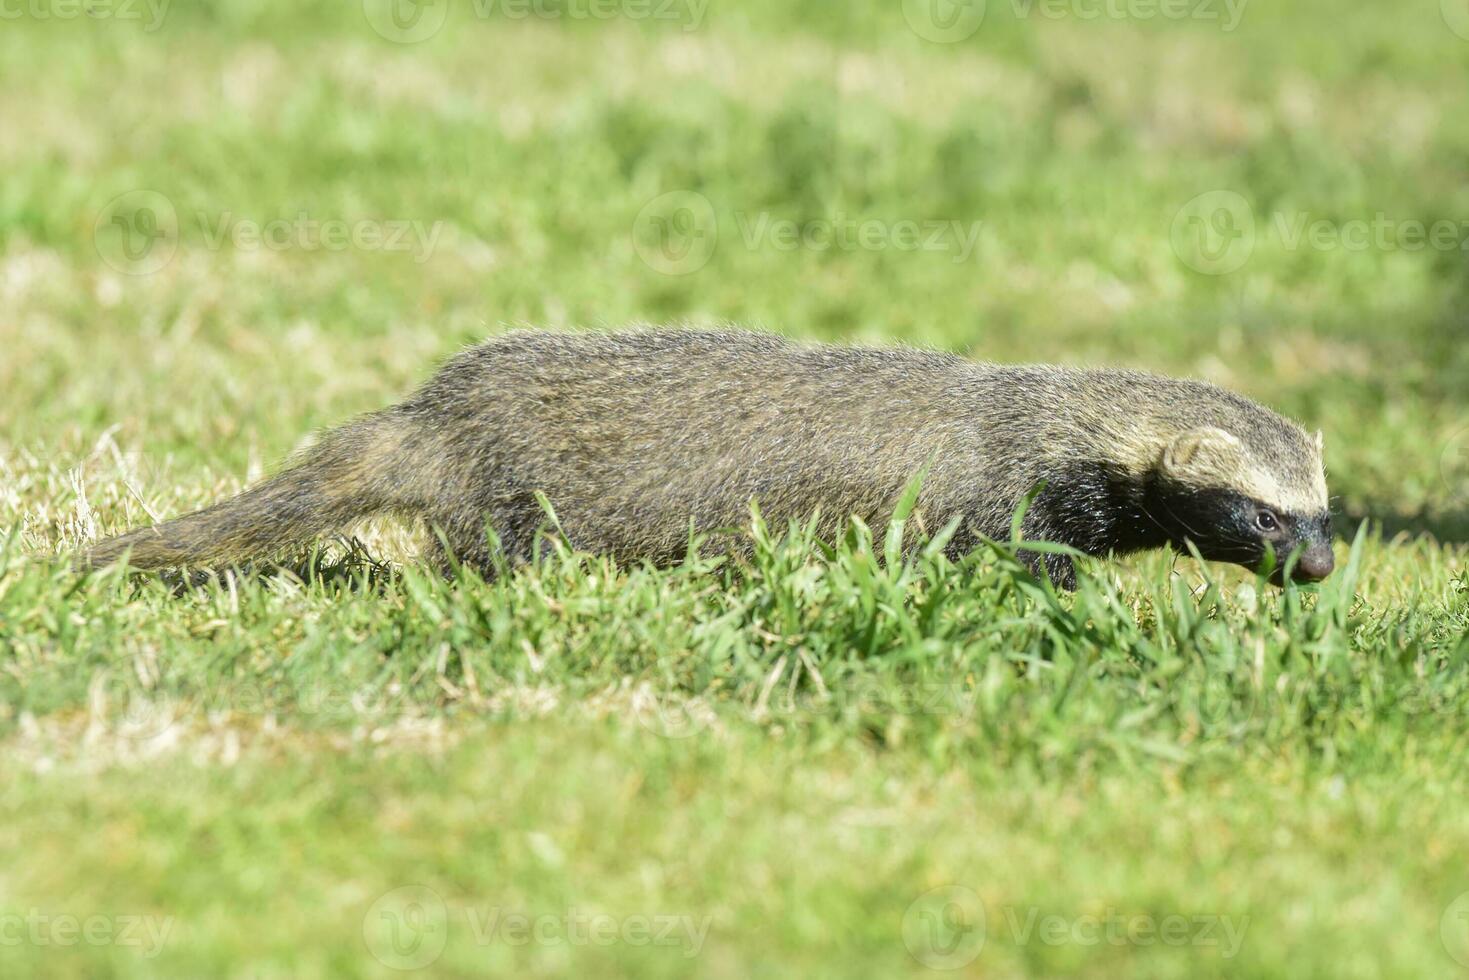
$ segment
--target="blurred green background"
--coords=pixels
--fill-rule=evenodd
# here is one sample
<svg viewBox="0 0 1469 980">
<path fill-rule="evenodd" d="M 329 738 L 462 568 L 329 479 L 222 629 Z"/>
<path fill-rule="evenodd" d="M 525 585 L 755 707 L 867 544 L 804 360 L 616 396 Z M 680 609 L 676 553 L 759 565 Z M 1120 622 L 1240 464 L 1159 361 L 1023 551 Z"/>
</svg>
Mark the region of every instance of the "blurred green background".
<svg viewBox="0 0 1469 980">
<path fill-rule="evenodd" d="M 1454 810 L 1466 727 L 1459 684 L 1466 620 L 1462 543 L 1469 532 L 1469 7 L 1457 0 L 1345 5 L 1324 0 L 841 0 L 623 0 L 112 3 L 25 0 L 0 6 L 0 511 L 13 555 L 0 572 L 0 724 L 20 778 L 3 792 L 1 908 L 174 915 L 181 932 L 157 961 L 114 947 L 0 946 L 26 970 L 84 975 L 222 972 L 261 977 L 394 972 L 357 932 L 374 895 L 429 881 L 454 904 L 509 886 L 521 908 L 596 907 L 588 883 L 614 909 L 697 909 L 714 923 L 705 954 L 685 961 L 584 949 L 455 948 L 430 971 L 674 975 L 928 973 L 898 927 L 915 895 L 990 868 L 1072 918 L 1120 907 L 1256 915 L 1243 962 L 1160 951 L 990 945 L 972 975 L 1451 975 L 1456 950 L 1438 915 L 1462 888 L 1469 828 Z M 1325 430 L 1332 493 L 1348 534 L 1370 517 L 1360 592 L 1314 618 L 1232 574 L 1226 614 L 1169 590 L 1170 564 L 1146 559 L 1073 612 L 975 599 L 968 620 L 1014 616 L 1025 639 L 946 633 L 909 606 L 933 581 L 897 584 L 904 664 L 953 648 L 951 682 L 974 686 L 1006 655 L 1029 714 L 982 729 L 923 717 L 904 740 L 848 715 L 731 721 L 724 741 L 638 740 L 639 726 L 562 717 L 644 679 L 661 692 L 757 703 L 768 671 L 802 652 L 830 672 L 848 635 L 826 619 L 846 595 L 799 556 L 786 571 L 800 628 L 709 598 L 758 595 L 761 585 L 590 565 L 533 571 L 476 599 L 409 576 L 386 593 L 273 583 L 175 598 L 161 587 L 89 586 L 17 562 L 218 498 L 271 469 L 311 431 L 397 399 L 451 352 L 513 325 L 599 329 L 639 323 L 739 324 L 813 339 L 932 345 L 982 359 L 1124 365 L 1209 378 Z M 157 758 L 111 737 L 109 697 L 230 691 L 261 679 L 337 692 L 364 714 L 331 721 L 272 702 L 193 719 Z M 1216 630 L 1219 655 L 1274 706 L 1251 708 L 1209 754 L 1129 644 L 1160 642 L 1189 665 L 1212 649 L 1189 630 Z M 1076 688 L 1026 651 L 1072 614 L 1132 639 L 1056 641 L 1091 672 L 1083 722 L 1061 710 Z M 485 648 L 481 681 L 516 682 L 487 708 L 470 665 L 445 668 L 447 623 Z M 411 543 L 400 530 L 363 532 L 376 556 L 407 561 Z M 758 649 L 760 670 L 725 675 L 726 643 Z M 412 707 L 412 724 L 372 720 L 384 691 Z M 912 681 L 896 668 L 864 667 L 888 697 Z"/>
</svg>

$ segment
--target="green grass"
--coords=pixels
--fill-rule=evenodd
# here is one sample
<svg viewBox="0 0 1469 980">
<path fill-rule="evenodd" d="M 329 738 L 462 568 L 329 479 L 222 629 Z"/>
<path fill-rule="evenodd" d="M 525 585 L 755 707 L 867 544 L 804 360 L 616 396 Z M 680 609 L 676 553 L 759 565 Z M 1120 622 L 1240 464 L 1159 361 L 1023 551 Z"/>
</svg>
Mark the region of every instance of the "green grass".
<svg viewBox="0 0 1469 980">
<path fill-rule="evenodd" d="M 910 31 L 899 0 L 829 4 L 712 3 L 700 22 L 477 17 L 466 1 L 422 44 L 396 44 L 373 33 L 360 5 L 220 2 L 170 6 L 160 26 L 103 17 L 0 20 L 0 716 L 0 964 L 7 975 L 232 976 L 442 975 L 785 976 L 1067 975 L 1349 977 L 1455 975 L 1469 964 L 1464 757 L 1469 745 L 1469 306 L 1469 120 L 1461 110 L 1469 48 L 1433 0 L 1356 9 L 1314 0 L 1247 5 L 1236 31 L 1201 21 L 1052 18 L 995 0 L 972 38 L 938 45 Z M 88 539 L 215 500 L 267 472 L 313 430 L 394 400 L 462 345 L 519 324 L 599 329 L 641 322 L 741 323 L 809 338 L 933 345 L 986 359 L 1120 364 L 1209 378 L 1323 428 L 1340 531 L 1338 574 L 1315 591 L 1276 591 L 1242 572 L 1163 554 L 1088 566 L 1077 594 L 1055 596 L 1000 545 L 956 563 L 859 526 L 837 543 L 771 527 L 748 564 L 699 555 L 677 569 L 620 568 L 563 550 L 497 581 L 446 583 L 414 566 L 412 533 L 374 524 L 277 574 L 202 585 L 76 577 L 55 561 Z M 416 223 L 433 248 L 253 243 L 250 227 L 305 222 Z M 779 222 L 879 222 L 875 247 L 788 247 L 749 230 Z M 1213 228 L 1227 272 L 1191 251 L 1185 204 L 1212 190 L 1238 193 L 1248 210 Z M 973 254 L 899 247 L 900 221 L 975 232 Z M 694 258 L 661 264 L 649 247 L 662 217 Z M 145 232 L 146 209 L 165 233 L 127 266 L 120 232 Z M 1441 248 L 1405 245 L 1411 222 L 1457 229 Z M 1362 248 L 1332 244 L 1355 221 L 1389 227 Z M 694 226 L 665 206 L 672 191 L 697 207 Z M 1319 220 L 1330 235 L 1296 240 L 1291 229 Z M 1228 236 L 1253 220 L 1253 250 Z"/>
</svg>

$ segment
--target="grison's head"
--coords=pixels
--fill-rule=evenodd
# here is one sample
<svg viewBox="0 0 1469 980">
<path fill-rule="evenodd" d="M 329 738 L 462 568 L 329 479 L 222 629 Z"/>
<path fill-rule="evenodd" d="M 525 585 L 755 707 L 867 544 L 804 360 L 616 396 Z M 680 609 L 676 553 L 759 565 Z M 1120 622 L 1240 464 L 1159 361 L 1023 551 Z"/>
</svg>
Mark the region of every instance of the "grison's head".
<svg viewBox="0 0 1469 980">
<path fill-rule="evenodd" d="M 1191 426 L 1172 436 L 1159 458 L 1154 516 L 1164 522 L 1175 546 L 1191 542 L 1205 559 L 1230 562 L 1259 570 L 1274 558 L 1272 581 L 1281 585 L 1288 565 L 1294 580 L 1321 581 L 1334 570 L 1330 517 L 1319 433 L 1309 434 L 1294 423 L 1256 407 L 1257 414 L 1222 420 L 1223 424 Z"/>
</svg>

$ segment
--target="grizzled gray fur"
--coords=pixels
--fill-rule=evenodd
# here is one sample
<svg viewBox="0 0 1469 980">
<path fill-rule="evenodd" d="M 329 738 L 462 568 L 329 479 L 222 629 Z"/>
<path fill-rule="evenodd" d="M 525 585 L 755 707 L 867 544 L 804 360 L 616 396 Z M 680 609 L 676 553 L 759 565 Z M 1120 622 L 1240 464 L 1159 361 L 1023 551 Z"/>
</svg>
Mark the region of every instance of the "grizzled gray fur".
<svg viewBox="0 0 1469 980">
<path fill-rule="evenodd" d="M 930 350 L 801 345 L 773 335 L 734 331 L 646 330 L 611 334 L 526 331 L 507 334 L 457 355 L 407 401 L 336 429 L 276 477 L 226 502 L 164 524 L 99 543 L 84 559 L 95 566 L 127 559 L 131 567 L 212 566 L 262 558 L 372 514 L 397 514 L 437 529 L 460 561 L 489 570 L 486 526 L 494 528 L 512 560 L 527 558 L 547 518 L 535 495 L 545 493 L 573 546 L 628 562 L 672 563 L 684 556 L 691 527 L 721 548 L 744 549 L 752 499 L 774 526 L 820 513 L 822 530 L 832 536 L 853 516 L 881 526 L 916 473 L 928 467 L 916 514 L 930 531 L 960 519 L 952 550 L 971 549 L 980 535 L 1007 538 L 1013 513 L 1029 489 L 1046 484 L 1024 521 L 1026 535 L 1101 555 L 1192 542 L 1206 557 L 1257 566 L 1268 552 L 1297 555 L 1296 575 L 1318 579 L 1332 570 L 1327 502 L 1318 436 L 1240 396 L 1205 383 L 1130 372 L 981 364 Z M 1048 557 L 1045 566 L 1062 585 L 1074 580 L 1069 562 Z"/>
</svg>

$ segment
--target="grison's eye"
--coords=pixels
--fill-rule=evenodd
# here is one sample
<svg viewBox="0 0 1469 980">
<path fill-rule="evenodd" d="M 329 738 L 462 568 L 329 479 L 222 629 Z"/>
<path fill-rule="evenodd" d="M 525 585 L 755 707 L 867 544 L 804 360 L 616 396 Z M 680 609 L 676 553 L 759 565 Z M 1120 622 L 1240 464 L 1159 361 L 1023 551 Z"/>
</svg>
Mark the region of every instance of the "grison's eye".
<svg viewBox="0 0 1469 980">
<path fill-rule="evenodd" d="M 1257 512 L 1255 520 L 1258 528 L 1264 532 L 1275 532 L 1279 527 L 1279 521 L 1275 514 L 1267 510 L 1262 510 Z"/>
</svg>

